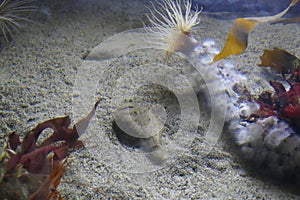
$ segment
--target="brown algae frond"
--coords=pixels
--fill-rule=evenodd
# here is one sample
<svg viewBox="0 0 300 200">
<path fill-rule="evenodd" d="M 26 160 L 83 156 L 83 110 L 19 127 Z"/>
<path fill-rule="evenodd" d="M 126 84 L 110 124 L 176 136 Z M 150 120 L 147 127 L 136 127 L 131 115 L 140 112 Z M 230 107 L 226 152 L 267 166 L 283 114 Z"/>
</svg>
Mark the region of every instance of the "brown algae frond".
<svg viewBox="0 0 300 200">
<path fill-rule="evenodd" d="M 183 3 L 181 0 L 164 0 L 161 2 L 157 2 L 157 6 L 152 5 L 152 9 L 149 8 L 150 13 L 147 17 L 150 22 L 151 26 L 146 28 L 147 38 L 147 42 L 151 43 L 156 47 L 160 49 L 166 50 L 170 54 L 179 51 L 186 54 L 196 42 L 196 40 L 190 36 L 191 28 L 200 23 L 199 15 L 203 9 L 198 10 L 197 6 L 195 10 L 196 11 L 192 11 L 192 2 L 189 0 Z"/>
</svg>

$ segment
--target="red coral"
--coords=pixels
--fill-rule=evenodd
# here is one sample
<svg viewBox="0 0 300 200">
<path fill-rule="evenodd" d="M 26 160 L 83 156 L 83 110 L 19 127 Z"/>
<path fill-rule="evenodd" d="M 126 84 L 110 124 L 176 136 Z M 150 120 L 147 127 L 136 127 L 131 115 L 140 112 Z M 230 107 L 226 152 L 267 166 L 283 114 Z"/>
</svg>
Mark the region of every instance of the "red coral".
<svg viewBox="0 0 300 200">
<path fill-rule="evenodd" d="M 300 116 L 300 68 L 294 71 L 289 79 L 290 88 L 287 92 L 282 83 L 275 81 L 271 80 L 270 85 L 275 89 L 275 94 L 268 92 L 263 92 L 256 101 L 260 104 L 260 117 L 276 116 L 286 121 L 292 125 L 298 132 L 300 129 L 300 123 L 299 125 Z"/>
<path fill-rule="evenodd" d="M 14 169 L 20 165 L 24 167 L 29 173 L 49 174 L 56 165 L 66 157 L 70 148 L 77 148 L 83 146 L 82 142 L 78 141 L 80 134 L 84 132 L 94 114 L 99 101 L 97 101 L 93 109 L 86 117 L 82 119 L 73 126 L 73 128 L 68 128 L 70 124 L 71 120 L 68 116 L 49 120 L 42 123 L 37 126 L 32 130 L 25 135 L 25 137 L 21 143 L 18 134 L 14 132 L 15 133 L 10 134 L 8 144 L 9 142 L 9 146 L 6 151 L 10 154 L 10 158 L 7 164 L 7 171 Z M 36 143 L 39 137 L 46 128 L 49 128 L 53 130 L 52 134 L 47 138 L 39 145 Z M 20 144 L 22 149 L 17 153 L 14 152 Z M 47 156 L 51 153 L 53 153 L 53 156 Z M 55 143 L 61 141 L 62 143 L 57 144 Z"/>
</svg>

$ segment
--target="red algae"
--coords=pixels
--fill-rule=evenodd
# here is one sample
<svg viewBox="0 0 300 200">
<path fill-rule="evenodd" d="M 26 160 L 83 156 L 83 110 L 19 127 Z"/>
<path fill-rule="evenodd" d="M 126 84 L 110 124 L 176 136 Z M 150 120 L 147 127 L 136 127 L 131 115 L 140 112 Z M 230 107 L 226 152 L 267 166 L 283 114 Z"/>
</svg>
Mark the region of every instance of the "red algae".
<svg viewBox="0 0 300 200">
<path fill-rule="evenodd" d="M 90 121 L 94 115 L 99 101 L 97 101 L 92 110 L 88 115 L 79 121 L 71 128 L 69 128 L 71 121 L 68 116 L 51 119 L 39 124 L 33 129 L 27 133 L 22 141 L 16 132 L 11 133 L 8 138 L 8 142 L 6 147 L 7 159 L 4 175 L 1 177 L 0 186 L 7 189 L 0 193 L 1 196 L 8 199 L 64 199 L 56 189 L 60 182 L 60 180 L 66 170 L 65 161 L 70 152 L 71 149 L 83 147 L 84 146 L 82 142 L 78 140 L 80 136 L 86 129 Z M 51 135 L 45 139 L 40 144 L 37 142 L 45 129 L 52 129 Z"/>
<path fill-rule="evenodd" d="M 260 106 L 259 116 L 264 117 L 275 116 L 288 122 L 298 133 L 300 130 L 300 124 L 298 123 L 300 119 L 300 84 L 299 80 L 300 68 L 292 72 L 290 77 L 288 78 L 288 82 L 290 87 L 287 91 L 282 83 L 273 80 L 269 81 L 270 85 L 274 88 L 275 92 L 273 95 L 271 92 L 266 91 L 260 94 L 257 100 Z"/>
</svg>

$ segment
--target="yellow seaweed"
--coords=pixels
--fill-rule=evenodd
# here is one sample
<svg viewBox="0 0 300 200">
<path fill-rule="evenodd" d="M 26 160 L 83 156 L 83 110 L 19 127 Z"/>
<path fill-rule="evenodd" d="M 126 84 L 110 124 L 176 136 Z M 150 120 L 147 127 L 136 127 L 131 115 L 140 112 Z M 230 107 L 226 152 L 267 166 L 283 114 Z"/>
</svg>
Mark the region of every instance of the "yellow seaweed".
<svg viewBox="0 0 300 200">
<path fill-rule="evenodd" d="M 281 12 L 276 15 L 270 16 L 260 17 L 240 18 L 236 19 L 231 28 L 229 33 L 225 44 L 222 50 L 219 54 L 214 57 L 213 62 L 223 59 L 231 55 L 234 55 L 242 53 L 247 47 L 248 43 L 248 35 L 258 24 L 267 22 L 271 22 L 277 20 L 287 13 L 287 11 L 299 1 L 300 0 L 293 0 L 287 8 Z"/>
</svg>

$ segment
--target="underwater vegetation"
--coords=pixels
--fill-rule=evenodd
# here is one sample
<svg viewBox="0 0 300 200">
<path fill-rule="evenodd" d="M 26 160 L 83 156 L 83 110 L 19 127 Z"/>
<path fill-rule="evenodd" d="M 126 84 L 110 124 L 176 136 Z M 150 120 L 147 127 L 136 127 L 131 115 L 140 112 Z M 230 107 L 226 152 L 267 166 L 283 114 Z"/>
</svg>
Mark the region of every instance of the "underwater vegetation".
<svg viewBox="0 0 300 200">
<path fill-rule="evenodd" d="M 285 78 L 288 83 L 290 87 L 288 91 L 281 82 L 272 80 L 269 81 L 270 84 L 275 91 L 274 95 L 268 91 L 261 93 L 256 100 L 260 107 L 259 113 L 259 117 L 264 117 L 275 116 L 287 122 L 294 128 L 297 133 L 300 133 L 300 126 L 299 122 L 300 118 L 300 60 L 296 57 L 283 50 L 279 49 L 275 49 L 273 50 L 265 50 L 265 53 L 261 56 L 262 64 L 259 66 L 270 66 L 274 70 L 283 74 L 288 74 Z"/>
<path fill-rule="evenodd" d="M 272 24 L 281 23 L 285 25 L 287 24 L 298 23 L 300 22 L 300 17 L 294 17 L 292 18 L 282 19 L 275 22 L 272 22 L 274 23 Z"/>
<path fill-rule="evenodd" d="M 233 129 L 235 138 L 237 143 L 240 148 L 240 153 L 249 164 L 260 172 L 265 176 L 275 179 L 287 181 L 291 183 L 299 184 L 300 178 L 300 174 L 299 170 L 300 164 L 300 156 L 299 152 L 300 144 L 300 128 L 299 124 L 300 116 L 300 67 L 298 58 L 281 49 L 276 49 L 272 50 L 266 50 L 261 58 L 262 62 L 261 67 L 268 67 L 264 64 L 273 63 L 269 67 L 275 72 L 284 75 L 282 81 L 270 80 L 269 83 L 273 90 L 266 90 L 257 95 L 251 94 L 246 87 L 236 87 L 235 90 L 240 94 L 239 103 L 245 113 L 250 113 L 240 115 L 240 122 L 238 126 L 234 121 Z M 285 65 L 287 70 L 282 72 L 284 61 L 287 61 Z M 279 60 L 284 57 L 293 59 Z M 288 86 L 283 85 L 284 81 Z"/>
<path fill-rule="evenodd" d="M 297 57 L 282 49 L 276 48 L 275 48 L 272 50 L 265 49 L 263 54 L 260 58 L 262 62 L 259 66 L 264 67 L 269 67 L 274 71 L 278 73 L 280 73 L 284 76 L 286 73 L 290 73 L 295 70 L 300 66 L 300 61 Z"/>
<path fill-rule="evenodd" d="M 66 160 L 71 149 L 83 147 L 82 142 L 78 140 L 94 114 L 99 100 L 90 113 L 71 128 L 69 126 L 71 122 L 69 117 L 51 119 L 40 124 L 26 134 L 22 141 L 19 134 L 15 132 L 9 135 L 6 152 L 1 158 L 1 162 L 5 166 L 1 172 L 0 186 L 6 189 L 0 195 L 9 199 L 18 199 L 22 198 L 35 199 L 63 199 L 56 189 L 66 170 Z M 299 59 L 283 50 L 276 49 L 272 50 L 265 50 L 265 54 L 261 57 L 262 61 L 261 66 L 270 67 L 275 71 L 284 75 L 290 86 L 289 90 L 285 88 L 282 83 L 275 81 L 270 81 L 271 86 L 275 89 L 275 93 L 269 92 L 263 92 L 255 101 L 259 106 L 259 111 L 251 116 L 256 118 L 256 122 L 249 120 L 250 125 L 244 129 L 238 137 L 238 143 L 244 146 L 245 152 L 249 153 L 249 146 L 262 145 L 254 151 L 258 152 L 246 155 L 253 158 L 266 145 L 260 143 L 262 135 L 261 130 L 266 133 L 272 128 L 271 134 L 265 134 L 266 138 L 268 151 L 280 147 L 290 136 L 290 142 L 294 141 L 295 132 L 299 133 L 300 105 L 300 80 Z M 153 6 L 148 17 L 151 27 L 146 28 L 146 37 L 148 41 L 166 50 L 169 55 L 175 52 L 180 52 L 187 55 L 194 50 L 198 42 L 191 36 L 191 29 L 200 22 L 198 18 L 201 11 L 197 9 L 193 12 L 191 1 L 186 1 L 183 5 L 181 0 L 166 0 L 158 3 L 158 7 Z M 288 9 L 296 4 L 299 0 L 294 0 L 287 9 L 275 16 L 258 18 L 241 18 L 236 20 L 232 27 L 222 52 L 215 57 L 214 62 L 223 59 L 230 55 L 243 52 L 247 47 L 248 34 L 259 24 L 265 22 L 272 22 L 278 19 L 286 13 Z M 15 28 L 20 26 L 19 21 L 25 20 L 19 13 L 34 11 L 35 7 L 29 5 L 30 1 L 21 1 L 5 0 L 0 4 L 0 28 L 5 39 L 9 38 Z M 276 162 L 283 162 L 284 156 L 293 151 L 293 162 L 286 162 L 289 166 L 279 171 L 283 173 L 291 170 L 291 174 L 298 173 L 289 169 L 296 169 L 300 166 L 299 155 L 295 149 L 298 144 L 285 143 L 284 152 Z M 53 131 L 48 137 L 42 134 L 49 128 Z M 255 130 L 259 136 L 248 136 Z M 270 158 L 275 155 L 273 151 L 268 155 L 263 155 Z M 17 16 L 10 19 L 9 12 Z M 272 166 L 284 166 L 272 163 Z M 266 158 L 261 158 L 263 163 Z M 5 20 L 1 16 L 6 16 Z M 289 21 L 279 21 L 284 23 Z M 139 140 L 137 145 L 141 144 Z M 278 172 L 277 168 L 274 173 Z M 289 125 L 295 129 L 291 129 Z"/>
<path fill-rule="evenodd" d="M 293 0 L 287 8 L 281 12 L 274 16 L 258 17 L 240 18 L 236 19 L 231 28 L 229 33 L 225 44 L 222 50 L 219 54 L 215 56 L 214 61 L 217 61 L 225 58 L 231 55 L 236 55 L 241 53 L 247 48 L 248 42 L 248 34 L 259 24 L 269 22 L 273 22 L 279 19 L 288 12 L 289 9 L 296 4 L 300 0 Z"/>
<path fill-rule="evenodd" d="M 257 101 L 260 106 L 259 116 L 264 117 L 275 116 L 288 122 L 298 133 L 300 130 L 300 126 L 299 122 L 300 118 L 300 88 L 299 77 L 300 69 L 294 71 L 289 81 L 290 87 L 287 91 L 281 82 L 271 80 L 270 85 L 275 89 L 275 95 L 270 92 L 266 91 L 259 95 Z"/>
<path fill-rule="evenodd" d="M 180 52 L 186 55 L 190 55 L 195 49 L 197 47 L 198 41 L 192 37 L 191 32 L 192 28 L 200 23 L 199 16 L 202 10 L 202 7 L 199 11 L 198 7 L 192 9 L 192 2 L 190 1 L 183 2 L 179 0 L 174 1 L 167 0 L 160 2 L 159 1 L 157 6 L 153 5 L 153 9 L 149 9 L 150 15 L 147 16 L 151 26 L 145 26 L 146 34 L 146 40 L 157 48 L 166 50 L 168 55 L 170 55 L 175 52 Z M 245 51 L 248 45 L 248 34 L 253 31 L 256 26 L 262 23 L 285 23 L 283 24 L 292 23 L 296 23 L 300 21 L 300 17 L 296 17 L 288 19 L 280 19 L 288 12 L 290 8 L 297 4 L 299 0 L 293 0 L 286 9 L 276 15 L 270 16 L 259 17 L 237 18 L 232 25 L 223 48 L 213 59 L 214 62 L 224 59 L 231 55 L 236 55 Z M 183 3 L 183 10 L 181 7 Z"/>
<path fill-rule="evenodd" d="M 300 128 L 299 124 L 300 116 L 300 104 L 299 59 L 285 50 L 278 48 L 271 50 L 265 49 L 264 54 L 260 57 L 261 61 L 260 67 L 270 67 L 272 72 L 282 75 L 283 81 L 272 80 L 268 81 L 271 87 L 269 91 L 264 91 L 260 94 L 251 94 L 247 88 L 247 83 L 242 80 L 239 82 L 233 81 L 230 86 L 225 89 L 228 91 L 233 91 L 233 93 L 228 93 L 231 100 L 230 112 L 238 114 L 231 114 L 228 120 L 229 124 L 229 130 L 232 132 L 240 154 L 251 168 L 255 168 L 265 176 L 275 179 L 283 180 L 294 183 L 299 184 L 300 178 L 300 155 L 299 151 L 300 147 L 300 138 L 299 134 Z M 280 19 L 290 8 L 298 3 L 298 0 L 293 0 L 286 9 L 274 16 L 259 17 L 239 18 L 235 20 L 229 32 L 224 46 L 221 52 L 214 57 L 213 62 L 224 59 L 231 55 L 236 55 L 245 51 L 248 45 L 248 35 L 258 24 L 265 23 L 281 23 L 286 24 L 299 22 L 299 17 L 287 19 Z M 287 87 L 285 83 L 289 83 Z"/>
<path fill-rule="evenodd" d="M 250 0 L 252 1 L 246 0 L 217 0 L 213 1 L 209 0 L 194 0 L 194 4 L 195 3 L 204 7 L 205 7 L 205 11 L 212 12 L 232 12 L 237 13 L 240 17 L 240 15 L 245 16 L 253 15 L 253 14 L 262 16 L 267 14 L 270 13 L 277 13 L 279 12 L 289 4 L 289 1 L 276 0 L 272 0 L 272 2 L 268 1 L 260 0 Z M 290 13 L 294 13 L 299 12 L 299 8 L 295 9 Z"/>
<path fill-rule="evenodd" d="M 51 199 L 55 197 L 55 199 L 62 199 L 59 193 L 56 189 L 60 182 L 60 180 L 66 170 L 66 159 L 71 149 L 83 147 L 83 143 L 78 140 L 80 136 L 86 129 L 91 119 L 94 115 L 99 101 L 97 101 L 93 109 L 87 116 L 76 123 L 72 128 L 68 128 L 71 122 L 69 116 L 51 119 L 40 124 L 26 134 L 23 140 L 21 141 L 19 136 L 15 131 L 9 135 L 7 144 L 5 148 L 5 152 L 1 157 L 1 165 L 5 165 L 5 170 L 1 169 L 1 177 L 0 184 L 2 189 L 5 188 L 5 190 L 1 190 L 1 196 L 10 199 Z M 43 137 L 43 132 L 47 129 L 51 129 L 52 131 L 51 135 L 47 137 Z M 45 140 L 39 141 L 40 136 Z"/>
<path fill-rule="evenodd" d="M 4 37 L 4 38 L 7 42 L 16 30 L 22 26 L 22 22 L 33 22 L 27 17 L 28 13 L 40 11 L 38 7 L 32 4 L 36 1 L 34 0 L 1 0 L 0 3 L 0 36 Z"/>
<path fill-rule="evenodd" d="M 291 88 L 284 89 L 281 83 L 273 81 L 270 82 L 275 90 L 275 94 L 269 91 L 269 99 L 265 102 L 262 101 L 263 95 L 259 98 L 242 87 L 242 90 L 234 94 L 235 90 L 235 84 L 242 84 L 248 78 L 241 75 L 234 69 L 234 65 L 221 61 L 231 55 L 236 55 L 241 53 L 246 50 L 248 43 L 248 35 L 259 24 L 264 23 L 285 22 L 278 20 L 288 12 L 290 8 L 298 3 L 298 0 L 293 0 L 287 8 L 278 14 L 273 16 L 259 17 L 239 18 L 233 23 L 222 51 L 215 54 L 216 50 L 212 51 L 215 56 L 203 62 L 200 57 L 202 53 L 207 54 L 200 42 L 193 38 L 192 33 L 192 28 L 201 22 L 197 19 L 201 10 L 196 9 L 192 11 L 190 1 L 170 1 L 168 0 L 158 3 L 158 7 L 153 6 L 148 17 L 150 25 L 145 27 L 145 31 L 126 32 L 110 39 L 107 43 L 100 44 L 91 52 L 93 59 L 100 60 L 119 56 L 128 49 L 133 47 L 132 43 L 141 48 L 147 48 L 141 39 L 146 39 L 147 44 L 153 48 L 166 51 L 168 56 L 174 53 L 181 53 L 188 57 L 196 60 L 195 66 L 212 82 L 218 83 L 211 88 L 217 91 L 212 92 L 213 99 L 222 102 L 218 92 L 224 89 L 228 94 L 229 98 L 228 105 L 216 104 L 220 109 L 228 108 L 233 109 L 229 112 L 227 119 L 232 126 L 233 134 L 241 152 L 247 160 L 251 161 L 251 166 L 258 166 L 266 170 L 272 177 L 289 178 L 296 177 L 300 178 L 298 171 L 300 164 L 300 154 L 297 149 L 300 149 L 300 139 L 296 132 L 298 128 L 295 125 L 299 119 L 299 107 L 298 109 L 299 97 L 298 82 L 290 74 L 297 73 L 298 65 L 298 58 L 281 49 L 267 50 L 261 58 L 262 62 L 261 67 L 270 67 L 274 72 L 282 74 L 287 78 L 289 77 Z M 130 44 L 127 48 L 121 47 L 111 53 L 107 53 L 107 46 L 115 46 L 114 42 L 123 43 L 122 40 L 128 41 L 128 38 L 132 39 Z M 239 113 L 239 109 L 243 106 L 251 116 L 244 117 Z M 138 145 L 145 141 L 135 140 L 131 137 L 129 140 L 132 146 Z M 234 102 L 238 95 L 243 96 L 235 102 Z M 180 4 L 184 4 L 182 11 Z M 119 133 L 120 137 L 124 136 Z M 126 49 L 121 51 L 122 48 Z"/>
</svg>

